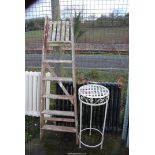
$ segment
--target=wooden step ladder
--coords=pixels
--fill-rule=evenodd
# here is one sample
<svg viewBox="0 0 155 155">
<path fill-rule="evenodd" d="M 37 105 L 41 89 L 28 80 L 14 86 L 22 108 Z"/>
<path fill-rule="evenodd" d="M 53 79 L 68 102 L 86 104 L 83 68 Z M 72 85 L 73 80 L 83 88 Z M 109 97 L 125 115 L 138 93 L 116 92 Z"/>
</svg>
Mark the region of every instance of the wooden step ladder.
<svg viewBox="0 0 155 155">
<path fill-rule="evenodd" d="M 44 41 L 42 51 L 42 56 L 41 77 L 41 92 L 40 113 L 40 139 L 42 142 L 44 135 L 44 131 L 47 130 L 66 132 L 76 133 L 76 142 L 78 145 L 78 129 L 77 110 L 77 106 L 76 89 L 76 85 L 75 64 L 75 58 L 74 41 L 74 37 L 73 22 L 72 18 L 70 21 L 49 21 L 48 17 L 45 18 L 44 31 Z M 63 49 L 64 45 L 68 44 L 71 46 L 71 60 L 60 60 L 62 59 L 54 60 L 56 59 L 52 60 L 47 59 L 47 49 L 48 47 L 52 47 L 52 48 L 56 46 L 61 47 L 61 51 Z M 45 110 L 45 100 L 50 99 L 69 100 L 74 107 L 74 111 L 49 110 Z M 55 64 L 71 64 L 72 66 L 72 77 L 58 77 L 58 76 L 54 71 L 52 67 L 51 69 L 50 63 Z M 50 94 L 46 94 L 46 81 L 57 82 L 60 87 L 63 91 L 65 95 Z M 58 126 L 57 123 L 51 125 L 47 124 L 48 121 L 55 122 L 71 122 L 75 124 L 73 127 L 69 126 Z M 69 94 L 69 93 L 66 89 L 63 84 L 63 82 L 72 82 L 73 84 L 73 94 Z M 47 68 L 51 76 L 46 77 L 46 72 Z M 58 51 L 53 51 L 56 52 Z"/>
</svg>

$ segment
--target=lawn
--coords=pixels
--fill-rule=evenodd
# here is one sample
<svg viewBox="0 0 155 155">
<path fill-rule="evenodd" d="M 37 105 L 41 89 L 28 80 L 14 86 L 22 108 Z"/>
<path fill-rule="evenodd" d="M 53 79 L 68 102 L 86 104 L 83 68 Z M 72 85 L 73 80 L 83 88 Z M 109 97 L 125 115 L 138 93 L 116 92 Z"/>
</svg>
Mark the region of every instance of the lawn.
<svg viewBox="0 0 155 155">
<path fill-rule="evenodd" d="M 112 27 L 108 28 L 101 27 L 97 28 L 88 28 L 82 29 L 86 32 L 80 37 L 79 38 L 77 42 L 94 43 L 110 44 L 115 43 L 119 44 L 121 43 L 128 44 L 128 40 L 129 34 L 128 36 L 129 31 L 128 27 Z M 43 30 L 37 30 L 35 31 L 31 31 L 25 32 L 25 34 L 26 48 L 41 48 L 43 36 Z"/>
<path fill-rule="evenodd" d="M 43 30 L 37 30 L 35 31 L 31 31 L 25 32 L 25 47 L 26 49 L 30 49 L 34 48 L 41 49 L 42 48 L 43 34 Z"/>
<path fill-rule="evenodd" d="M 84 29 L 85 33 L 78 39 L 78 42 L 89 42 L 106 43 L 128 43 L 128 35 L 129 31 L 128 27 L 111 27 L 109 28 L 100 27 L 96 28 L 88 28 Z"/>
<path fill-rule="evenodd" d="M 34 31 L 29 31 L 25 32 L 25 39 L 35 38 L 33 37 L 37 38 L 40 38 L 40 40 L 43 36 L 43 30 L 38 30 Z"/>
</svg>

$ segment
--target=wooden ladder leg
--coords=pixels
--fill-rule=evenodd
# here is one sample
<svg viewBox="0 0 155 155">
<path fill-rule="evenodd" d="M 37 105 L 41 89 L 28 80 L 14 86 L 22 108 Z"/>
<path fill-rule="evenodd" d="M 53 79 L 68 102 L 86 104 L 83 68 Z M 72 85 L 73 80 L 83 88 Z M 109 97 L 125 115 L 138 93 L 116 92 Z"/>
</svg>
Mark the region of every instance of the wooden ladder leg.
<svg viewBox="0 0 155 155">
<path fill-rule="evenodd" d="M 40 141 L 43 141 L 44 135 L 44 130 L 41 129 L 45 124 L 44 118 L 44 114 L 41 113 L 44 109 L 45 105 L 45 99 L 41 97 L 45 94 L 45 80 L 44 82 L 43 78 L 45 75 L 45 65 L 46 64 L 42 63 L 41 76 L 41 90 L 40 103 Z M 46 55 L 43 55 L 42 59 L 44 59 L 44 56 Z"/>
<path fill-rule="evenodd" d="M 78 135 L 78 125 L 77 110 L 77 102 L 76 87 L 76 79 L 75 64 L 75 55 L 74 40 L 74 33 L 73 24 L 73 20 L 71 17 L 71 48 L 72 52 L 71 50 L 72 56 L 72 70 L 73 84 L 73 89 L 74 101 L 74 105 L 75 119 L 76 134 L 76 143 L 78 146 L 78 140 L 79 142 Z"/>
<path fill-rule="evenodd" d="M 44 118 L 44 114 L 41 113 L 44 109 L 45 101 L 44 97 L 43 99 L 42 96 L 44 95 L 45 89 L 45 81 L 42 80 L 43 75 L 45 74 L 45 71 L 42 63 L 41 79 L 41 94 L 40 99 L 41 97 L 40 101 L 40 140 L 42 141 L 44 136 L 44 132 L 41 128 L 43 127 L 45 123 Z"/>
<path fill-rule="evenodd" d="M 76 134 L 76 144 L 78 145 L 79 140 L 78 133 L 78 125 L 77 112 L 77 106 L 76 95 L 74 98 L 74 107 L 75 111 L 74 109 L 75 113 L 75 120 Z"/>
<path fill-rule="evenodd" d="M 45 20 L 44 29 L 44 41 L 42 49 L 42 58 L 41 73 L 41 87 L 40 102 L 40 107 L 39 105 L 40 112 L 40 141 L 43 141 L 44 135 L 44 130 L 42 130 L 42 127 L 45 125 L 44 114 L 41 113 L 44 109 L 45 107 L 45 99 L 41 97 L 45 94 L 46 89 L 45 88 L 45 81 L 42 79 L 45 77 L 45 73 L 46 65 L 44 62 L 44 61 L 46 58 L 47 46 L 46 48 L 47 44 L 47 27 L 48 19 L 46 16 Z"/>
</svg>

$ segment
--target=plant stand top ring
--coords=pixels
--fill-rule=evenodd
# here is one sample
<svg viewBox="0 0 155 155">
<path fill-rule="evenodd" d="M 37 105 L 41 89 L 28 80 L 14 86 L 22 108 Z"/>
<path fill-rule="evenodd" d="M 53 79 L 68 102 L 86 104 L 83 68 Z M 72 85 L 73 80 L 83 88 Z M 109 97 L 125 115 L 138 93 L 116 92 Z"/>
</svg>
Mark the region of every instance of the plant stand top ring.
<svg viewBox="0 0 155 155">
<path fill-rule="evenodd" d="M 85 104 L 93 106 L 99 106 L 105 104 L 106 104 L 107 100 L 109 100 L 109 90 L 105 87 L 100 85 L 94 84 L 88 84 L 86 85 L 85 85 L 79 88 L 78 92 L 80 101 L 81 101 Z"/>
</svg>

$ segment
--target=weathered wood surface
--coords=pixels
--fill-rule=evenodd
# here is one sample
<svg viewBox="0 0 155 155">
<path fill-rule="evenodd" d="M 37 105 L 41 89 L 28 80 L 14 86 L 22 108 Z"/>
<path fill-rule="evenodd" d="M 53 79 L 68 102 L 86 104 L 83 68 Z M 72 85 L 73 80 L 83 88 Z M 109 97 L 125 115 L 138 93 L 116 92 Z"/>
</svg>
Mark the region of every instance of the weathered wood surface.
<svg viewBox="0 0 155 155">
<path fill-rule="evenodd" d="M 64 41 L 65 39 L 65 22 L 63 20 L 62 22 L 61 35 L 61 41 Z"/>
<path fill-rule="evenodd" d="M 47 60 L 46 57 L 47 47 L 43 46 L 43 52 L 42 57 L 43 55 L 42 62 L 42 79 L 41 77 L 42 83 L 41 104 L 41 115 L 40 120 L 41 118 L 41 124 L 40 129 L 41 137 L 43 137 L 43 130 L 50 130 L 54 131 L 71 132 L 76 133 L 76 141 L 78 145 L 78 123 L 77 118 L 76 87 L 75 64 L 75 57 L 74 40 L 74 36 L 73 25 L 68 21 L 63 22 L 59 21 L 55 21 L 51 22 L 47 21 L 49 23 L 45 22 L 46 29 L 48 26 L 48 35 L 48 40 L 44 39 L 44 45 L 48 44 L 48 47 L 53 46 L 53 52 L 54 50 L 56 60 Z M 45 101 L 45 99 L 55 99 L 70 100 L 74 107 L 74 111 L 69 111 L 49 110 L 45 110 L 43 101 Z M 53 81 L 58 83 L 60 87 L 63 91 L 65 95 L 49 94 L 45 94 L 45 91 L 42 89 L 45 89 L 46 85 L 45 86 L 45 81 Z M 61 65 L 64 63 L 71 63 L 72 65 L 72 78 L 68 77 L 60 77 L 60 74 L 57 72 L 59 68 L 57 67 L 56 66 Z M 63 47 L 69 43 L 70 43 L 72 54 L 72 60 L 61 60 L 62 58 L 61 57 L 62 53 L 61 52 L 65 49 L 61 47 Z M 46 125 L 47 121 L 58 121 L 71 122 L 75 122 L 75 127 L 58 126 L 52 125 Z M 62 82 L 73 82 L 73 95 L 70 95 L 69 93 L 64 86 Z M 74 119 L 70 118 L 61 118 L 49 117 L 46 115 L 52 115 L 63 116 L 74 117 Z M 49 63 L 51 63 L 55 64 L 56 73 L 54 71 L 50 66 Z M 50 73 L 50 77 L 45 76 L 45 70 L 48 69 Z M 58 46 L 59 47 L 54 47 L 54 46 Z"/>
<path fill-rule="evenodd" d="M 63 82 L 72 82 L 74 80 L 72 78 L 64 77 L 44 77 L 43 80 L 48 81 L 55 81 L 58 82 L 56 81 Z"/>
<path fill-rule="evenodd" d="M 70 30 L 69 25 L 69 21 L 66 21 L 66 32 L 65 41 L 69 41 L 69 28 Z"/>
<path fill-rule="evenodd" d="M 56 37 L 56 28 L 57 22 L 55 20 L 53 23 L 52 36 L 52 41 L 55 41 Z"/>
<path fill-rule="evenodd" d="M 60 36 L 61 38 L 60 34 L 61 36 L 61 22 L 59 20 L 57 23 L 57 28 L 56 37 L 56 41 L 60 41 Z"/>
<path fill-rule="evenodd" d="M 75 122 L 75 120 L 71 118 L 65 118 L 51 117 L 45 117 L 43 118 L 47 121 L 56 122 Z"/>
<path fill-rule="evenodd" d="M 61 126 L 49 125 L 44 125 L 42 128 L 42 130 L 50 130 L 54 131 L 67 132 L 76 133 L 76 128 L 72 127 Z"/>
<path fill-rule="evenodd" d="M 42 96 L 44 98 L 58 99 L 67 100 L 73 100 L 73 96 L 71 95 L 61 95 L 51 94 L 47 94 Z"/>
<path fill-rule="evenodd" d="M 76 79 L 75 64 L 75 54 L 74 39 L 74 33 L 73 24 L 73 20 L 71 17 L 71 28 L 70 26 L 71 30 L 71 39 L 72 45 L 71 43 L 72 57 L 72 62 L 73 60 L 72 66 L 72 70 L 73 84 L 73 90 L 74 94 L 73 92 L 74 104 L 75 119 L 76 134 L 76 144 L 78 144 L 78 125 L 77 110 L 77 96 L 76 96 L 77 94 L 76 89 L 77 91 L 76 86 Z"/>
<path fill-rule="evenodd" d="M 70 29 L 70 25 L 69 21 L 52 21 L 54 22 L 50 22 L 49 27 L 49 38 L 48 36 L 49 40 L 48 38 L 49 43 L 55 43 L 59 44 L 64 43 L 70 43 L 71 37 Z"/>
<path fill-rule="evenodd" d="M 42 63 L 41 70 L 41 90 L 40 103 L 39 107 L 40 113 L 44 110 L 45 100 L 45 99 L 41 97 L 46 93 L 45 83 L 46 82 L 42 80 L 43 78 L 43 76 L 44 78 L 46 74 L 45 72 L 46 64 Z M 48 32 L 47 27 L 48 22 L 48 18 L 46 16 L 45 20 L 44 29 L 44 40 L 42 50 L 42 62 L 46 59 L 47 47 L 47 45 L 46 47 L 47 41 L 46 43 L 48 35 L 46 33 Z M 40 139 L 42 142 L 44 135 L 44 133 L 41 129 L 45 124 L 44 117 L 44 115 L 42 114 L 40 114 Z"/>
<path fill-rule="evenodd" d="M 43 113 L 42 114 L 54 115 L 63 116 L 69 116 L 74 117 L 75 115 L 73 111 L 66 111 L 52 110 L 45 110 L 41 112 Z"/>
</svg>

